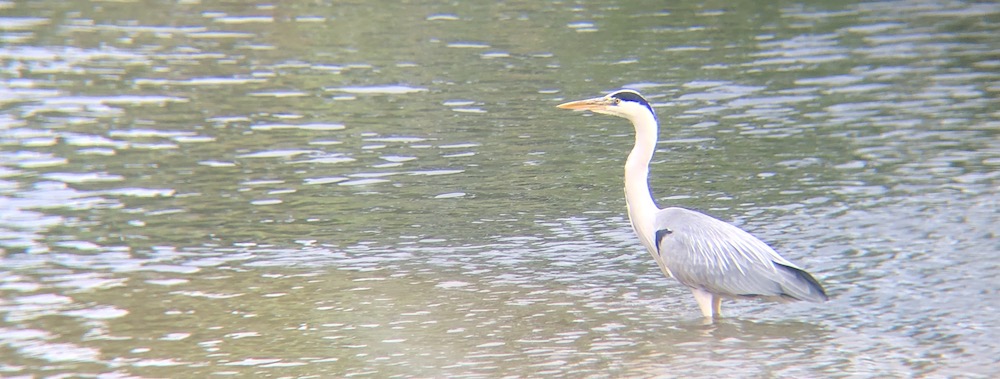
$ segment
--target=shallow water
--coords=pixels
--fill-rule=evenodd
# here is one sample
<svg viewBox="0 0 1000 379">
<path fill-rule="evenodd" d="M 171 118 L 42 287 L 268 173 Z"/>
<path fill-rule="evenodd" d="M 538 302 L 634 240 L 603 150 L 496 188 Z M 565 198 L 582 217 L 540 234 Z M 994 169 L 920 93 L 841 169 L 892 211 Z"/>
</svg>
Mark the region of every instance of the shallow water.
<svg viewBox="0 0 1000 379">
<path fill-rule="evenodd" d="M 999 5 L 973 2 L 779 2 L 767 6 L 721 2 L 665 8 L 659 3 L 513 3 L 481 4 L 368 2 L 341 4 L 294 1 L 254 4 L 215 2 L 0 2 L 0 371 L 0 377 L 94 376 L 163 377 L 251 376 L 274 377 L 993 377 L 999 375 L 997 234 L 1000 173 L 1000 47 Z M 661 140 L 650 178 L 659 203 L 699 209 L 750 230 L 823 281 L 833 300 L 824 304 L 726 303 L 724 322 L 706 327 L 688 291 L 662 276 L 633 236 L 624 213 L 620 171 L 632 137 L 627 121 L 560 111 L 556 103 L 598 95 L 620 87 L 637 88 L 654 101 L 661 120 Z"/>
</svg>

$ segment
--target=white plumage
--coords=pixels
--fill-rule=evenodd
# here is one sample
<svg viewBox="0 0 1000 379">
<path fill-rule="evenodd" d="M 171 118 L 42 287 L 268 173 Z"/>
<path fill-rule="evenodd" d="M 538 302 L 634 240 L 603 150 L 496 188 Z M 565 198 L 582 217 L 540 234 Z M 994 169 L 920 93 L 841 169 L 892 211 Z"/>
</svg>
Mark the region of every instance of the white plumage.
<svg viewBox="0 0 1000 379">
<path fill-rule="evenodd" d="M 560 104 L 560 108 L 614 115 L 630 119 L 635 129 L 635 144 L 626 161 L 625 168 L 625 194 L 630 222 L 641 242 L 651 254 L 665 275 L 673 277 L 691 290 L 704 316 L 709 320 L 721 316 L 721 299 L 726 298 L 761 298 L 777 300 L 798 300 L 820 302 L 828 299 L 822 286 L 810 274 L 779 255 L 774 249 L 755 237 L 737 227 L 699 212 L 677 207 L 658 209 L 648 187 L 648 165 L 652 158 L 657 140 L 658 122 L 652 107 L 640 93 L 630 90 L 620 90 L 603 97 Z"/>
</svg>

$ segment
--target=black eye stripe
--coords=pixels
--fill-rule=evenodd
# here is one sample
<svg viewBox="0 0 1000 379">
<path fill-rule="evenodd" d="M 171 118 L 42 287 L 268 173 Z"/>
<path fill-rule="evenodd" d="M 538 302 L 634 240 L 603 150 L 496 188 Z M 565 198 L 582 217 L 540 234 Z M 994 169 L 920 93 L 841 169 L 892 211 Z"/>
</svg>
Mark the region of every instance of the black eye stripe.
<svg viewBox="0 0 1000 379">
<path fill-rule="evenodd" d="M 646 99 L 636 92 L 631 90 L 623 90 L 612 94 L 611 93 L 610 97 L 614 98 L 616 102 L 615 104 L 618 105 L 622 101 L 628 101 L 637 103 L 646 107 L 649 111 L 653 113 L 655 118 L 655 112 L 652 107 Z"/>
<path fill-rule="evenodd" d="M 628 91 L 624 91 L 613 94 L 612 97 L 621 100 L 637 102 L 644 105 L 648 105 L 648 102 L 640 95 L 634 92 Z"/>
</svg>

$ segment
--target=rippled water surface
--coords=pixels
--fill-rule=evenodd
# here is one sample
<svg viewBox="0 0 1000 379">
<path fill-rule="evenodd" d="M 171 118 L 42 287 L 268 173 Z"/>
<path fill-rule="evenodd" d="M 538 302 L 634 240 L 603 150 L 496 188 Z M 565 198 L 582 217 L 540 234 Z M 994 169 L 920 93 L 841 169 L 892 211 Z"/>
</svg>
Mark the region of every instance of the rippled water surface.
<svg viewBox="0 0 1000 379">
<path fill-rule="evenodd" d="M 203 1 L 0 1 L 0 376 L 5 377 L 835 377 L 995 377 L 1000 374 L 998 211 L 1000 176 L 1000 6 L 989 2 L 936 1 L 728 3 L 596 2 L 393 2 L 289 1 L 254 3 Z M 651 181 L 660 204 L 696 208 L 746 228 L 822 279 L 833 299 L 825 304 L 728 303 L 725 321 L 706 327 L 687 289 L 663 277 L 628 228 L 621 191 L 621 167 L 633 136 L 625 120 L 559 111 L 554 105 L 624 87 L 640 89 L 654 102 L 663 125 Z"/>
</svg>

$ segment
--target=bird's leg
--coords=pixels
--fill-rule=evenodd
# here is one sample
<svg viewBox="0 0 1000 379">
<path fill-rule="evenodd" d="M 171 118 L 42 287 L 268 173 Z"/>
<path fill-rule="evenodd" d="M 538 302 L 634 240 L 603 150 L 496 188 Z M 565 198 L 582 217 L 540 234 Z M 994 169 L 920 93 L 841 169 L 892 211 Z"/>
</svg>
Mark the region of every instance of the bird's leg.
<svg viewBox="0 0 1000 379">
<path fill-rule="evenodd" d="M 714 300 L 714 296 L 709 292 L 695 287 L 692 292 L 704 317 L 708 320 L 712 320 L 713 318 L 715 309 L 717 309 L 717 304 Z"/>
<path fill-rule="evenodd" d="M 722 297 L 718 295 L 713 295 L 712 302 L 714 317 L 718 318 L 722 318 L 721 309 L 721 305 Z"/>
</svg>

